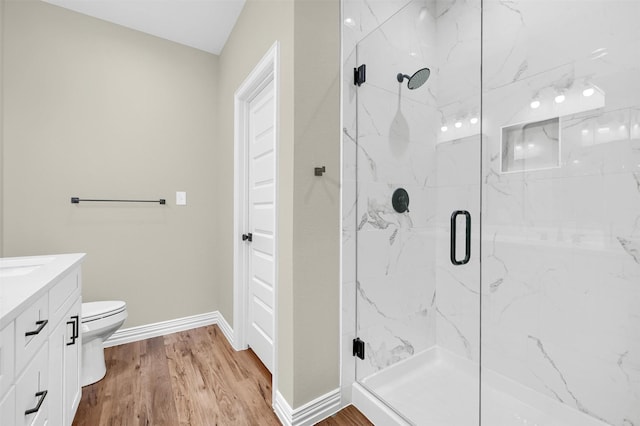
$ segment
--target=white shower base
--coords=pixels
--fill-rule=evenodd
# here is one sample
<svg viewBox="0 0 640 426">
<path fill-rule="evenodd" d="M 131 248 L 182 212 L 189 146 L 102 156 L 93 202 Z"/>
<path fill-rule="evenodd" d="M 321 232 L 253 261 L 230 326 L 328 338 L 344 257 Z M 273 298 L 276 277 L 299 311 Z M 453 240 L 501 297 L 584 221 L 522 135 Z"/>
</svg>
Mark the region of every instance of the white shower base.
<svg viewBox="0 0 640 426">
<path fill-rule="evenodd" d="M 477 364 L 437 347 L 433 347 L 410 358 L 378 372 L 353 385 L 352 403 L 377 425 L 411 425 L 395 412 L 399 412 L 414 424 L 428 426 L 478 426 L 478 401 L 479 385 Z M 496 373 L 484 369 L 482 391 L 482 425 L 495 426 L 604 426 L 608 425 L 581 412 L 532 390 Z M 393 410 L 381 401 L 386 401 Z"/>
</svg>

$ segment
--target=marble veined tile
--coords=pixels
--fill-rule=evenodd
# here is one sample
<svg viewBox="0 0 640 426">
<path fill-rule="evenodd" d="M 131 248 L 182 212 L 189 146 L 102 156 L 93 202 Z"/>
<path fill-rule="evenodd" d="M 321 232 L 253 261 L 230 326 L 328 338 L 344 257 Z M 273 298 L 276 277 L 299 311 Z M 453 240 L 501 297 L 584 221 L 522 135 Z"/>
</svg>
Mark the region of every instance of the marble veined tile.
<svg viewBox="0 0 640 426">
<path fill-rule="evenodd" d="M 405 229 L 396 229 L 359 231 L 357 235 L 357 254 L 358 258 L 357 275 L 359 280 L 366 278 L 376 278 L 394 276 L 399 272 L 409 271 L 417 277 L 423 276 L 434 264 L 434 247 L 433 234 L 427 230 Z"/>
<path fill-rule="evenodd" d="M 343 0 L 343 15 L 345 28 L 352 33 L 354 38 L 359 41 L 381 25 L 401 9 L 408 4 L 411 0 Z"/>
<path fill-rule="evenodd" d="M 493 88 L 516 81 L 565 64 L 586 58 L 595 61 L 608 62 L 606 57 L 615 46 L 640 39 L 640 31 L 634 20 L 640 13 L 640 3 L 632 1 L 597 1 L 580 3 L 579 7 L 573 2 L 521 0 L 513 2 L 491 0 L 484 2 L 484 72 L 486 85 Z"/>
<path fill-rule="evenodd" d="M 402 144 L 394 140 L 390 141 L 388 137 L 375 135 L 361 136 L 358 141 L 357 158 L 357 173 L 359 182 L 368 183 L 387 183 L 391 185 L 411 185 L 423 187 L 435 187 L 435 154 L 432 146 L 427 142 L 411 142 Z"/>
<path fill-rule="evenodd" d="M 639 328 L 636 304 L 640 296 L 640 288 L 637 284 L 640 270 L 625 250 L 611 245 L 597 246 L 567 242 L 550 244 L 530 239 L 513 231 L 507 233 L 499 226 L 492 234 L 492 239 L 484 242 L 483 291 L 486 295 L 483 304 L 483 361 L 485 365 L 523 384 L 601 420 L 616 424 L 626 417 L 634 424 L 633 416 L 627 409 L 637 397 L 631 396 L 639 391 L 633 379 L 640 353 L 633 337 Z M 598 374 L 584 374 L 596 370 Z"/>
<path fill-rule="evenodd" d="M 363 311 L 358 315 L 364 326 L 385 325 L 387 320 L 401 320 L 405 318 L 419 316 L 426 317 L 432 308 L 432 303 L 435 291 L 435 274 L 433 268 L 424 267 L 416 271 L 398 271 L 393 276 L 364 278 L 359 280 L 357 291 L 358 303 L 369 305 L 372 310 L 368 315 Z"/>
<path fill-rule="evenodd" d="M 477 185 L 480 174 L 480 150 L 481 142 L 479 137 L 470 137 L 468 138 L 441 143 L 436 146 L 436 168 L 437 172 L 436 181 L 437 188 L 444 188 L 453 186 L 470 185 Z"/>
<path fill-rule="evenodd" d="M 616 245 L 621 240 L 637 241 L 640 236 L 640 172 L 628 172 L 630 173 L 615 174 L 604 176 L 603 181 L 603 203 L 605 210 L 604 214 L 607 221 L 605 225 L 611 233 L 611 240 Z M 631 243 L 627 251 L 630 260 L 638 262 L 639 259 L 634 254 Z"/>
<path fill-rule="evenodd" d="M 437 292 L 436 303 L 438 316 L 436 324 L 437 330 L 437 343 L 460 356 L 473 360 L 478 360 L 480 320 L 479 319 L 480 295 L 479 264 L 477 256 L 478 236 L 472 237 L 472 259 L 467 265 L 453 265 L 450 260 L 449 245 L 449 238 L 450 232 L 448 228 L 438 230 L 437 238 L 436 269 Z"/>
<path fill-rule="evenodd" d="M 356 243 L 356 234 L 355 230 L 351 231 L 347 230 L 343 230 L 341 236 L 342 234 L 342 280 L 344 284 L 351 282 L 355 282 L 356 278 L 356 264 L 357 254 Z"/>
<path fill-rule="evenodd" d="M 630 383 L 638 378 L 636 371 L 629 369 L 625 362 L 630 353 L 623 353 L 608 363 L 588 352 L 582 352 L 578 357 L 574 351 L 567 351 L 536 336 L 528 336 L 529 341 L 530 361 L 528 366 L 538 378 L 538 386 L 558 400 L 590 416 L 610 424 L 620 425 L 637 424 L 640 412 L 637 408 L 637 392 Z"/>
<path fill-rule="evenodd" d="M 431 310 L 429 306 L 416 312 L 406 312 L 400 317 L 391 317 L 377 307 L 375 301 L 368 299 L 368 294 L 360 292 L 358 296 L 359 310 L 358 335 L 366 344 L 366 357 L 363 361 L 358 360 L 357 367 L 357 378 L 363 378 L 377 371 L 390 366 L 419 352 L 435 344 L 435 332 L 433 316 L 435 312 Z"/>
<path fill-rule="evenodd" d="M 435 90 L 438 86 L 436 70 L 436 26 L 435 21 L 424 1 L 414 0 L 408 4 L 390 19 L 360 42 L 358 46 L 358 62 L 367 64 L 367 80 L 365 84 L 395 94 L 400 88 L 402 95 L 419 103 L 435 106 Z M 426 67 L 433 71 L 427 82 L 419 88 L 412 90 L 408 90 L 406 78 L 401 84 L 397 79 L 398 72 L 404 75 L 412 76 L 416 71 Z"/>
<path fill-rule="evenodd" d="M 390 147 L 395 150 L 391 153 L 398 155 L 403 152 L 399 149 L 408 142 L 424 143 L 435 145 L 435 129 L 438 122 L 436 118 L 437 113 L 434 107 L 416 101 L 407 96 L 407 91 L 397 87 L 392 91 L 387 91 L 365 83 L 358 91 L 358 136 L 379 135 L 385 137 L 387 143 L 396 143 Z"/>
<path fill-rule="evenodd" d="M 343 127 L 342 148 L 342 164 L 343 170 L 342 172 L 344 181 L 349 181 L 356 182 L 358 159 L 357 157 L 358 153 L 356 130 L 355 124 L 353 127 Z"/>
<path fill-rule="evenodd" d="M 461 107 L 474 108 L 467 113 L 479 113 L 479 96 L 481 89 L 480 73 L 481 59 L 480 31 L 481 27 L 481 2 L 477 0 L 449 1 L 443 3 L 438 12 L 436 21 L 437 31 L 437 70 L 438 82 L 436 99 L 439 107 L 445 109 L 449 114 L 466 112 Z M 460 104 L 457 111 L 446 107 L 457 103 Z"/>
<path fill-rule="evenodd" d="M 428 229 L 433 227 L 436 213 L 437 189 L 411 185 L 367 184 L 360 184 L 360 196 L 358 200 L 358 230 L 364 231 L 374 229 L 390 229 L 394 230 L 421 229 Z M 392 199 L 394 192 L 399 188 L 405 189 L 409 197 L 409 212 L 397 213 L 392 206 Z M 395 243 L 397 234 L 389 237 L 390 244 Z"/>
</svg>

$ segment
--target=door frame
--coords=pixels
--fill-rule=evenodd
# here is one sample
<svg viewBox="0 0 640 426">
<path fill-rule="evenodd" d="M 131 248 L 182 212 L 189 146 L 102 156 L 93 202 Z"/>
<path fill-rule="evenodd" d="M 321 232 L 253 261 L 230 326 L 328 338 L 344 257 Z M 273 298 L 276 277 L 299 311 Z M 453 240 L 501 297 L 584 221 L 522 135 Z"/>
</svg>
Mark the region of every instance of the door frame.
<svg viewBox="0 0 640 426">
<path fill-rule="evenodd" d="M 248 199 L 248 140 L 249 136 L 248 127 L 249 102 L 272 81 L 274 85 L 275 121 L 275 134 L 274 153 L 275 165 L 274 200 L 275 204 L 274 245 L 274 286 L 273 317 L 274 321 L 273 334 L 273 359 L 272 388 L 275 393 L 278 367 L 277 349 L 278 335 L 277 328 L 278 308 L 278 237 L 279 199 L 278 192 L 279 114 L 279 43 L 277 40 L 258 63 L 234 94 L 234 212 L 233 239 L 234 243 L 233 306 L 233 346 L 235 350 L 243 350 L 248 348 L 247 337 L 248 317 L 248 277 L 246 273 L 249 259 L 249 246 L 241 241 L 241 235 L 247 231 Z"/>
</svg>

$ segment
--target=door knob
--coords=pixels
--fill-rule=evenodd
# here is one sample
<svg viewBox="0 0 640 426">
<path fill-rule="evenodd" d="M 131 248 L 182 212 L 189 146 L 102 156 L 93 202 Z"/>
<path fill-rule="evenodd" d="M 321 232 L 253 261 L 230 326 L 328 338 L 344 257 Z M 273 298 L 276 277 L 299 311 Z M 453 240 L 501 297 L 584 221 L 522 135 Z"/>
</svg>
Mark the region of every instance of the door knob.
<svg viewBox="0 0 640 426">
<path fill-rule="evenodd" d="M 247 233 L 249 234 L 244 234 L 242 235 L 242 239 L 243 241 L 247 241 L 252 242 L 252 233 Z"/>
</svg>

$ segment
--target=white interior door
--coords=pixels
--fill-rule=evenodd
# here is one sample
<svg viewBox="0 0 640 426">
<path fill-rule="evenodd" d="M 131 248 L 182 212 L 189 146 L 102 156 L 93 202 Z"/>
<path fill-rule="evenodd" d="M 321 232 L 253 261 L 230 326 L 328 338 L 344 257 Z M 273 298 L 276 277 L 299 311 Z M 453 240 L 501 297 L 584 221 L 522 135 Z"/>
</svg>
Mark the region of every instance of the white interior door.
<svg viewBox="0 0 640 426">
<path fill-rule="evenodd" d="M 272 79 L 248 104 L 248 226 L 253 238 L 249 243 L 248 280 L 248 316 L 247 343 L 270 371 L 273 371 L 274 307 L 275 257 L 275 133 L 275 108 L 274 83 Z"/>
</svg>

